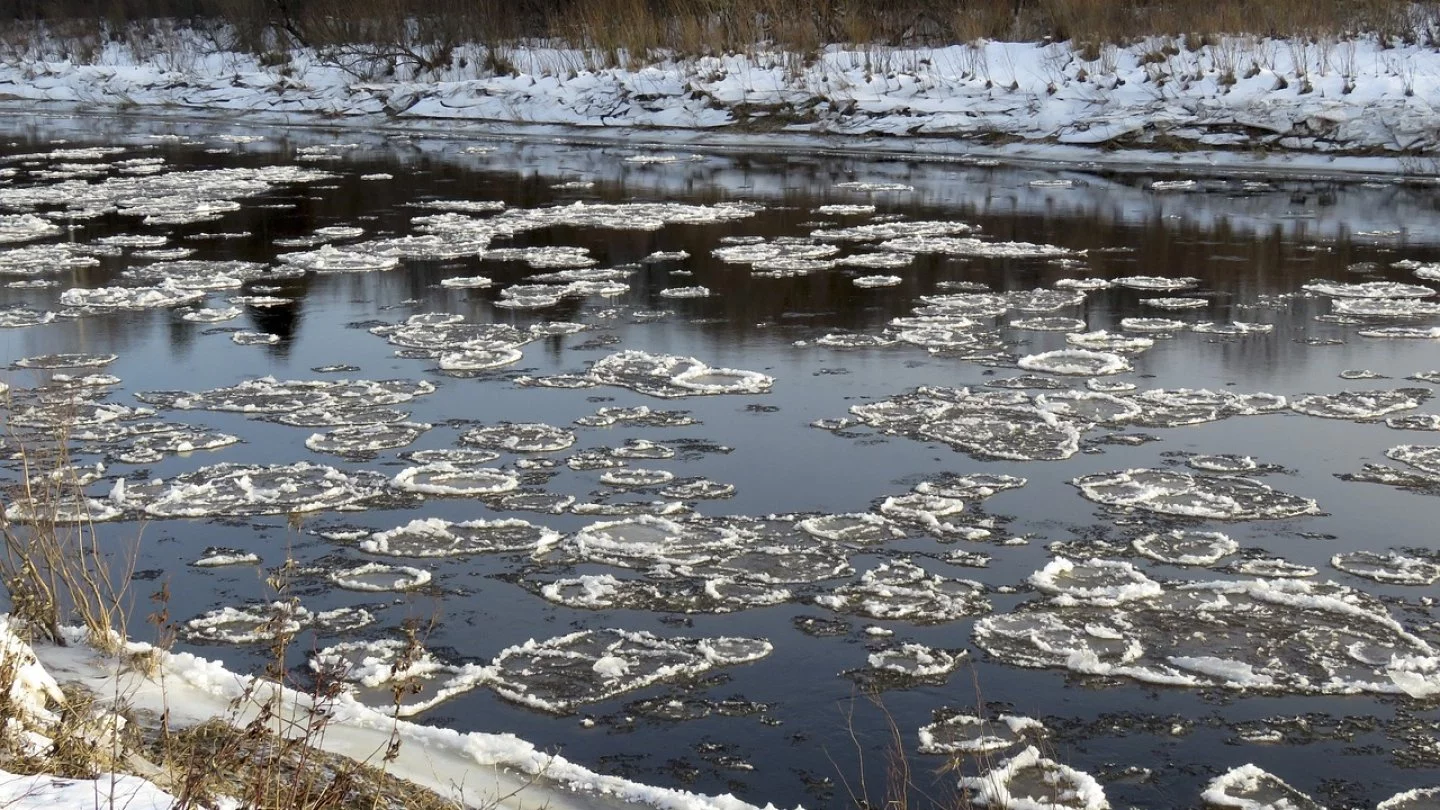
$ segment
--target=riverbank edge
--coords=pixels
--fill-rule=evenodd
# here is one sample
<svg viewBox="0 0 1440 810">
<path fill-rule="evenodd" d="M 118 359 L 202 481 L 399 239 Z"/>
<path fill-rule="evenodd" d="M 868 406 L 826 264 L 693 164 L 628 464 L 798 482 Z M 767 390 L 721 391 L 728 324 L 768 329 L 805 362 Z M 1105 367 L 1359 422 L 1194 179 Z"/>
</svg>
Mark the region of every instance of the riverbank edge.
<svg viewBox="0 0 1440 810">
<path fill-rule="evenodd" d="M 926 162 L 1162 177 L 1216 177 L 1262 180 L 1321 180 L 1352 183 L 1385 182 L 1429 186 L 1440 185 L 1440 157 L 1324 154 L 1312 152 L 1226 149 L 1169 151 L 1131 147 L 1096 148 L 1045 141 L 996 144 L 936 136 L 851 136 L 618 126 L 605 128 L 468 119 L 352 115 L 340 117 L 317 113 L 215 110 L 195 108 L 115 106 L 73 102 L 0 99 L 0 116 L 90 117 L 151 122 L 222 124 L 255 129 L 289 129 L 340 134 L 359 131 L 390 136 L 424 137 L 462 142 L 543 142 L 559 145 L 630 149 L 638 153 L 681 150 L 702 155 L 742 155 L 801 156 L 885 162 Z"/>
</svg>

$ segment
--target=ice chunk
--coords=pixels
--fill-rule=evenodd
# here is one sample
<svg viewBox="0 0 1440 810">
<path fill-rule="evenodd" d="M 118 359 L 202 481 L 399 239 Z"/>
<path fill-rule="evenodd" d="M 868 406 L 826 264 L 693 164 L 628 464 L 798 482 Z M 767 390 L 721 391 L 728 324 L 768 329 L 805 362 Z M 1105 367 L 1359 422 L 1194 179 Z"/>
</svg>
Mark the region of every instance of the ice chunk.
<svg viewBox="0 0 1440 810">
<path fill-rule="evenodd" d="M 1197 476 L 1160 469 L 1132 469 L 1123 471 L 1082 476 L 1071 481 L 1088 500 L 1118 508 L 1137 509 L 1164 514 L 1227 520 L 1280 519 L 1318 512 L 1316 501 L 1281 492 L 1255 480 L 1236 476 Z"/>
<path fill-rule="evenodd" d="M 539 553 L 554 545 L 560 538 L 560 533 L 519 519 L 477 520 L 454 522 L 430 518 L 416 520 L 395 529 L 375 533 L 360 542 L 359 547 L 368 553 L 407 557 L 462 556 L 483 553 Z"/>
<path fill-rule="evenodd" d="M 568 430 L 542 423 L 505 423 L 497 425 L 478 427 L 465 432 L 459 439 L 462 444 L 480 449 L 516 453 L 542 453 L 555 452 L 570 447 L 576 440 L 575 434 Z"/>
<path fill-rule="evenodd" d="M 345 473 L 330 467 L 301 462 L 287 465 L 258 465 L 218 464 L 177 476 L 168 482 L 158 479 L 150 483 L 126 485 L 122 502 L 126 507 L 139 507 L 150 516 L 164 518 L 236 515 L 284 514 L 356 507 L 377 499 L 388 491 L 384 477 L 372 472 Z"/>
<path fill-rule="evenodd" d="M 979 806 L 1020 810 L 1061 810 L 1106 810 L 1110 805 L 1100 784 L 1090 775 L 1043 757 L 1035 746 L 1030 746 L 979 776 L 964 776 L 959 785 L 974 792 L 973 802 Z"/>
<path fill-rule="evenodd" d="M 467 496 L 490 496 L 511 491 L 519 487 L 519 478 L 512 473 L 473 464 L 460 464 L 448 462 L 435 462 L 407 468 L 396 475 L 392 483 L 398 490 L 434 495 Z"/>
<path fill-rule="evenodd" d="M 1029 582 L 1040 591 L 1057 595 L 1057 604 L 1072 604 L 1079 602 L 1110 607 L 1131 600 L 1148 598 L 1162 593 L 1161 586 L 1127 562 L 1095 559 L 1077 563 L 1063 557 L 1058 557 L 1030 576 Z"/>
<path fill-rule="evenodd" d="M 1021 368 L 1027 370 L 1067 375 L 1088 376 L 1097 376 L 1117 374 L 1131 369 L 1129 362 L 1122 356 L 1111 353 L 1077 349 L 1049 351 L 1020 358 L 1016 364 Z"/>
<path fill-rule="evenodd" d="M 1335 394 L 1306 396 L 1296 399 L 1291 405 L 1292 410 L 1312 416 L 1343 419 L 1376 419 L 1400 411 L 1417 408 L 1432 396 L 1430 389 L 1414 388 L 1398 388 L 1385 390 L 1363 391 L 1343 391 Z"/>
<path fill-rule="evenodd" d="M 1275 776 L 1252 764 L 1247 764 L 1230 770 L 1212 780 L 1201 794 L 1201 799 L 1207 806 L 1221 808 L 1236 808 L 1240 810 L 1323 810 L 1321 805 Z"/>
<path fill-rule="evenodd" d="M 355 567 L 333 571 L 328 574 L 330 581 L 344 589 L 373 592 L 386 591 L 406 591 L 418 588 L 428 583 L 432 577 L 429 571 L 408 566 L 398 566 L 379 563 L 368 563 Z"/>
<path fill-rule="evenodd" d="M 768 391 L 774 383 L 773 378 L 758 372 L 710 367 L 695 358 L 652 354 L 641 351 L 627 351 L 610 355 L 595 362 L 587 376 L 596 383 L 630 388 L 640 393 L 663 398 L 674 398 L 694 395 L 762 393 Z"/>
<path fill-rule="evenodd" d="M 1414 585 L 1431 585 L 1440 579 L 1440 563 L 1433 560 L 1390 552 L 1384 554 L 1368 551 L 1358 551 L 1334 555 L 1331 559 L 1331 566 L 1350 574 L 1389 584 Z"/>
<path fill-rule="evenodd" d="M 1173 530 L 1165 533 L 1150 533 L 1131 542 L 1137 552 L 1147 557 L 1174 565 L 1203 566 L 1213 565 L 1225 557 L 1235 553 L 1240 546 L 1225 533 L 1184 530 Z"/>
<path fill-rule="evenodd" d="M 956 714 L 921 727 L 918 732 L 920 753 L 950 756 L 961 755 L 981 755 L 1005 750 L 1044 735 L 1044 726 L 1034 719 L 1010 715 L 1002 715 L 990 720 L 974 715 Z"/>
<path fill-rule="evenodd" d="M 851 613 L 877 619 L 900 619 L 923 623 L 941 623 L 988 612 L 990 608 L 982 585 L 968 580 L 952 579 L 929 573 L 907 559 L 884 563 L 865 573 L 854 583 L 840 587 L 833 593 L 815 597 L 816 604 L 841 612 Z"/>
<path fill-rule="evenodd" d="M 531 641 L 503 650 L 487 668 L 485 684 L 506 699 L 555 714 L 569 714 L 579 705 L 607 700 L 618 695 L 664 681 L 692 678 L 719 667 L 748 663 L 768 655 L 773 650 L 769 642 L 759 639 L 721 637 L 705 639 L 676 638 L 660 639 L 648 633 L 607 629 L 581 631 L 539 642 Z"/>
<path fill-rule="evenodd" d="M 1302 286 L 1302 290 L 1332 297 L 1347 298 L 1387 299 L 1392 298 L 1426 298 L 1437 294 L 1434 289 L 1420 285 L 1378 281 L 1372 282 L 1346 283 L 1316 280 Z"/>
</svg>

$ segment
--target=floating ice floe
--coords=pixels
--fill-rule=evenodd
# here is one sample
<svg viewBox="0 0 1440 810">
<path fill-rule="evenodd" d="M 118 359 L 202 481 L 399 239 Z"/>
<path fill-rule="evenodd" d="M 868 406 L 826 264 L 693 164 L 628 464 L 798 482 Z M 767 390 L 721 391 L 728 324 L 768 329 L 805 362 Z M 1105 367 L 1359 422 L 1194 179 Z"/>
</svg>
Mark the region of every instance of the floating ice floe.
<svg viewBox="0 0 1440 810">
<path fill-rule="evenodd" d="M 278 344 L 282 339 L 279 335 L 269 333 L 253 331 L 240 331 L 232 334 L 231 339 L 235 344 L 243 346 L 270 345 Z"/>
<path fill-rule="evenodd" d="M 1415 556 L 1404 555 L 1394 552 L 1381 553 L 1368 551 L 1358 551 L 1333 555 L 1330 561 L 1332 566 L 1344 572 L 1386 584 L 1415 585 L 1431 585 L 1440 579 L 1440 562 Z"/>
<path fill-rule="evenodd" d="M 1156 298 L 1145 298 L 1140 300 L 1141 305 L 1167 310 L 1184 310 L 1204 308 L 1210 304 L 1207 300 L 1199 298 L 1167 297 L 1158 297 Z"/>
<path fill-rule="evenodd" d="M 399 267 L 400 257 L 369 252 L 364 243 L 340 247 L 325 245 L 311 251 L 281 254 L 276 258 L 283 263 L 317 273 L 347 273 L 382 272 Z"/>
<path fill-rule="evenodd" d="M 1200 279 L 1187 277 L 1128 276 L 1111 280 L 1114 285 L 1137 290 L 1152 291 L 1175 291 L 1196 288 L 1200 286 Z"/>
<path fill-rule="evenodd" d="M 495 349 L 504 346 L 518 348 L 540 337 L 531 332 L 503 324 L 481 324 L 465 322 L 455 316 L 439 319 L 415 316 L 402 324 L 379 326 L 370 329 L 371 333 L 385 337 L 389 343 L 403 350 L 415 350 L 423 356 L 435 356 L 444 351 L 460 351 L 473 348 Z"/>
<path fill-rule="evenodd" d="M 1230 770 L 1212 780 L 1201 794 L 1202 801 L 1209 807 L 1230 808 L 1237 810 L 1323 810 L 1322 806 L 1311 798 L 1272 774 L 1251 763 Z"/>
<path fill-rule="evenodd" d="M 123 510 L 113 503 L 86 497 L 78 493 L 68 492 L 44 492 L 30 495 L 17 495 L 5 506 L 3 514 L 6 521 L 17 523 L 46 525 L 55 524 L 86 524 L 117 519 L 123 515 Z"/>
<path fill-rule="evenodd" d="M 666 470 L 631 468 L 612 469 L 602 473 L 599 479 L 601 483 L 609 486 L 626 489 L 652 487 L 670 483 L 674 478 L 674 474 Z"/>
<path fill-rule="evenodd" d="M 839 543 L 862 545 L 873 545 L 904 537 L 906 533 L 892 521 L 882 516 L 869 513 L 855 513 L 818 516 L 804 519 L 797 523 L 797 527 L 808 533 L 820 538 Z"/>
<path fill-rule="evenodd" d="M 839 267 L 857 268 L 875 270 L 897 270 L 907 268 L 913 264 L 915 260 L 913 254 L 906 254 L 887 252 L 873 252 L 869 253 L 856 253 L 834 259 L 835 265 Z M 874 278 L 892 279 L 896 276 L 878 276 Z M 878 286 L 895 286 L 900 281 L 893 284 L 881 284 Z M 879 282 L 867 282 L 874 285 Z"/>
<path fill-rule="evenodd" d="M 975 581 L 948 578 L 930 573 L 907 559 L 882 564 L 864 573 L 854 583 L 837 588 L 834 592 L 815 597 L 815 603 L 833 610 L 879 619 L 896 619 L 924 623 L 939 623 L 982 614 L 990 611 L 990 605 L 984 596 L 984 587 Z"/>
<path fill-rule="evenodd" d="M 1233 473 L 1241 473 L 1259 470 L 1261 466 L 1253 457 L 1247 456 L 1220 454 L 1209 454 L 1207 455 L 1196 455 L 1186 458 L 1186 463 L 1190 468 L 1206 472 Z"/>
<path fill-rule="evenodd" d="M 979 776 L 963 776 L 959 786 L 973 792 L 972 802 L 982 807 L 1060 810 L 1107 810 L 1110 805 L 1100 784 L 1090 775 L 1042 756 L 1036 747 L 1030 746 Z"/>
<path fill-rule="evenodd" d="M 667 498 L 673 498 L 681 501 L 704 500 L 718 500 L 732 497 L 736 491 L 735 485 L 704 478 L 693 478 L 689 479 L 678 480 L 660 490 L 660 496 Z"/>
<path fill-rule="evenodd" d="M 283 381 L 267 376 L 230 386 L 198 392 L 180 391 L 146 391 L 135 394 L 140 401 L 163 408 L 186 410 L 205 410 L 262 414 L 274 414 L 305 410 L 320 410 L 340 407 L 369 408 L 400 404 L 435 391 L 434 385 L 424 381 L 396 380 L 297 380 Z"/>
<path fill-rule="evenodd" d="M 408 422 L 385 422 L 376 424 L 347 425 L 327 432 L 313 434 L 305 440 L 306 447 L 314 451 L 349 457 L 371 457 L 379 451 L 407 446 L 432 427 L 428 424 Z"/>
<path fill-rule="evenodd" d="M 733 577 L 710 575 L 702 578 L 622 579 L 606 574 L 565 578 L 539 584 L 539 594 L 548 601 L 571 608 L 595 610 L 625 609 L 690 614 L 723 614 L 746 609 L 782 603 L 792 598 L 792 592 L 787 588 L 765 583 L 739 580 Z"/>
<path fill-rule="evenodd" d="M 891 287 L 898 286 L 903 283 L 904 279 L 898 276 L 888 275 L 874 275 L 872 276 L 857 276 L 851 281 L 855 286 L 864 289 Z"/>
<path fill-rule="evenodd" d="M 1336 315 L 1382 318 L 1399 318 L 1428 317 L 1440 315 L 1440 303 L 1411 298 L 1352 298 L 1350 299 L 1335 299 L 1332 303 L 1332 310 Z"/>
<path fill-rule="evenodd" d="M 1020 358 L 1016 363 L 1020 368 L 1032 371 L 1077 376 L 1096 376 L 1117 374 L 1131 370 L 1130 362 L 1120 355 L 1107 352 L 1074 349 L 1049 351 Z"/>
<path fill-rule="evenodd" d="M 384 476 L 364 471 L 347 473 L 325 466 L 300 462 L 287 465 L 259 465 L 219 464 L 176 476 L 168 481 L 161 479 L 137 484 L 118 483 L 110 498 L 117 505 L 129 509 L 137 508 L 153 517 L 167 518 L 235 515 L 284 514 L 359 507 L 385 494 L 389 485 Z"/>
<path fill-rule="evenodd" d="M 39 310 L 23 305 L 0 306 L 0 328 L 24 328 L 42 325 L 53 322 L 56 316 L 54 312 Z"/>
<path fill-rule="evenodd" d="M 442 461 L 407 468 L 396 475 L 391 484 L 400 491 L 431 495 L 458 496 L 485 496 L 496 495 L 517 489 L 520 484 L 519 477 L 513 473 L 472 464 L 460 464 Z"/>
<path fill-rule="evenodd" d="M 1283 396 L 1265 393 L 1243 394 L 1203 389 L 1150 389 L 1134 395 L 1132 399 L 1140 405 L 1141 410 L 1132 420 L 1133 424 L 1145 427 L 1174 427 L 1205 423 L 1235 416 L 1258 415 L 1283 411 L 1289 403 Z"/>
<path fill-rule="evenodd" d="M 1361 337 L 1373 338 L 1426 340 L 1440 340 L 1440 327 L 1415 327 L 1396 326 L 1390 327 L 1367 328 L 1356 331 Z"/>
<path fill-rule="evenodd" d="M 1002 378 L 997 378 L 987 381 L 984 385 L 988 387 L 1011 390 L 1065 391 L 1070 389 L 1068 382 L 1059 378 L 1028 374 Z"/>
<path fill-rule="evenodd" d="M 85 314 L 118 310 L 128 310 L 172 308 L 195 304 L 204 298 L 206 292 L 186 289 L 167 283 L 154 286 L 130 287 L 74 288 L 61 292 L 60 303 L 72 311 L 63 314 Z"/>
<path fill-rule="evenodd" d="M 191 563 L 195 567 L 218 567 L 236 565 L 253 565 L 261 562 L 258 554 L 236 549 L 220 547 L 210 547 L 205 550 L 202 556 Z"/>
<path fill-rule="evenodd" d="M 486 553 L 536 553 L 549 549 L 561 536 L 550 529 L 517 519 L 477 520 L 454 522 L 431 518 L 414 520 L 398 528 L 372 534 L 360 542 L 359 547 L 369 553 L 405 557 L 429 557 L 462 556 Z"/>
<path fill-rule="evenodd" d="M 1123 471 L 1082 476 L 1071 481 L 1088 500 L 1116 508 L 1141 510 L 1164 514 L 1224 520 L 1280 519 L 1316 513 L 1319 509 L 1313 500 L 1281 492 L 1252 479 L 1235 476 L 1196 476 L 1162 469 L 1132 469 Z"/>
<path fill-rule="evenodd" d="M 421 587 L 430 582 L 431 578 L 430 572 L 422 569 L 406 566 L 398 566 L 379 563 L 366 563 L 352 568 L 329 571 L 328 578 L 331 582 L 339 587 L 351 590 L 372 592 L 395 591 L 407 591 Z"/>
<path fill-rule="evenodd" d="M 753 662 L 771 653 L 771 643 L 761 639 L 723 637 L 698 639 L 682 638 L 661 639 L 648 633 L 606 629 L 581 631 L 539 642 L 531 641 L 503 650 L 486 669 L 486 685 L 504 698 L 539 710 L 566 715 L 582 704 L 599 702 L 658 682 L 699 676 L 715 668 Z"/>
<path fill-rule="evenodd" d="M 1313 577 L 1319 573 L 1318 569 L 1279 558 L 1259 557 L 1252 557 L 1239 560 L 1228 566 L 1228 570 L 1238 574 L 1269 579 L 1303 579 Z"/>
<path fill-rule="evenodd" d="M 218 308 L 199 308 L 180 314 L 183 320 L 199 323 L 219 323 L 237 318 L 244 313 L 240 307 L 231 306 Z"/>
<path fill-rule="evenodd" d="M 1084 303 L 1086 295 L 1084 291 L 1037 288 L 1030 290 L 1018 290 L 1005 293 L 1003 297 L 1008 307 L 1014 310 L 1025 313 L 1046 313 L 1080 305 Z"/>
<path fill-rule="evenodd" d="M 633 459 L 666 459 L 673 458 L 676 454 L 673 449 L 644 439 L 629 439 L 624 445 L 611 449 L 611 454 L 618 458 Z"/>
<path fill-rule="evenodd" d="M 1082 320 L 1075 318 L 1051 316 L 1016 319 L 1011 321 L 1007 324 L 1010 328 L 1033 331 L 1075 332 L 1086 328 L 1086 323 Z"/>
<path fill-rule="evenodd" d="M 767 392 L 774 384 L 773 378 L 753 371 L 711 367 L 694 358 L 669 355 L 656 355 L 641 351 L 626 351 L 609 355 L 594 363 L 586 376 L 595 383 L 629 388 L 643 394 L 664 398 L 674 398 L 697 395 L 738 394 L 754 394 Z"/>
<path fill-rule="evenodd" d="M 1402 416 L 1393 416 L 1386 418 L 1385 424 L 1392 429 L 1411 430 L 1440 431 L 1440 414 L 1409 414 Z"/>
<path fill-rule="evenodd" d="M 1304 694 L 1402 693 L 1417 697 L 1440 694 L 1440 661 L 1434 648 L 1390 616 L 1378 599 L 1336 584 L 1279 579 L 1183 583 L 1163 588 L 1161 593 L 1111 606 L 1034 602 L 1011 613 L 981 619 L 975 626 L 975 642 L 1000 661 L 1027 667 L 1062 667 L 1081 674 L 1125 677 L 1156 684 Z"/>
<path fill-rule="evenodd" d="M 1091 332 L 1066 334 L 1067 344 L 1088 350 L 1099 352 L 1113 352 L 1136 353 L 1145 351 L 1155 344 L 1152 338 L 1130 336 L 1100 330 Z"/>
<path fill-rule="evenodd" d="M 523 352 L 512 346 L 505 344 L 498 344 L 490 347 L 479 346 L 453 351 L 441 352 L 438 357 L 438 365 L 441 370 L 449 372 L 467 372 L 491 370 L 516 363 L 523 358 Z"/>
<path fill-rule="evenodd" d="M 1054 245 L 1023 242 L 999 242 L 970 237 L 916 235 L 898 237 L 879 243 L 878 249 L 902 253 L 935 254 L 981 258 L 1053 258 L 1082 255 L 1070 249 Z"/>
<path fill-rule="evenodd" d="M 1399 388 L 1368 391 L 1344 391 L 1334 394 L 1304 396 L 1293 401 L 1291 407 L 1294 411 L 1312 416 L 1342 419 L 1377 419 L 1396 412 L 1419 407 L 1434 394 L 1431 390 L 1420 388 Z"/>
<path fill-rule="evenodd" d="M 905 192 L 914 191 L 913 186 L 897 182 L 886 182 L 846 181 L 835 184 L 835 188 L 839 189 L 872 193 L 885 192 Z"/>
<path fill-rule="evenodd" d="M 881 676 L 908 680 L 945 680 L 968 656 L 965 651 L 950 651 L 928 647 L 918 643 L 906 643 L 871 653 L 868 657 L 868 668 Z"/>
<path fill-rule="evenodd" d="M 129 427 L 122 433 L 105 437 L 97 443 L 104 447 L 108 460 L 128 464 L 154 464 L 168 455 L 184 455 L 200 451 L 211 451 L 239 443 L 239 437 L 220 432 L 186 425 L 159 423 L 141 423 Z M 83 433 L 76 433 L 74 438 L 82 440 Z"/>
<path fill-rule="evenodd" d="M 1219 323 L 1206 321 L 1193 324 L 1190 328 L 1196 333 L 1229 336 L 1246 336 L 1272 333 L 1274 329 L 1274 324 L 1233 321 L 1229 323 Z"/>
<path fill-rule="evenodd" d="M 1431 810 L 1440 805 L 1440 787 L 1413 789 L 1401 792 L 1377 804 L 1376 810 Z"/>
<path fill-rule="evenodd" d="M 1029 578 L 1029 583 L 1042 592 L 1055 595 L 1054 602 L 1059 605 L 1083 603 L 1096 605 L 1113 606 L 1128 601 L 1156 596 L 1162 592 L 1160 584 L 1152 580 L 1128 562 L 1093 559 L 1076 563 L 1064 557 L 1057 557 Z"/>
<path fill-rule="evenodd" d="M 478 687 L 483 680 L 484 668 L 476 664 L 451 665 L 441 662 L 432 652 L 409 640 L 383 639 L 372 641 L 347 641 L 320 650 L 309 659 L 310 668 L 324 678 L 345 682 L 353 699 L 383 713 L 403 717 L 414 716 L 452 697 Z"/>
<path fill-rule="evenodd" d="M 1168 564 L 1190 566 L 1207 566 L 1216 564 L 1222 559 L 1237 552 L 1239 545 L 1225 533 L 1187 530 L 1172 530 L 1164 533 L 1151 533 L 1132 541 L 1132 546 L 1139 554 Z"/>
<path fill-rule="evenodd" d="M 210 611 L 185 623 L 181 631 L 188 640 L 200 642 L 219 642 L 235 644 L 245 644 L 270 641 L 282 636 L 291 636 L 307 628 L 330 634 L 352 631 L 372 624 L 375 618 L 371 612 L 361 608 L 342 608 L 314 613 L 293 600 L 243 605 L 239 607 L 227 606 Z"/>
<path fill-rule="evenodd" d="M 703 298 L 710 297 L 712 293 L 708 287 L 702 286 L 689 286 L 687 287 L 671 287 L 660 291 L 659 295 L 664 298 L 679 299 Z"/>
<path fill-rule="evenodd" d="M 952 221 L 920 221 L 874 222 L 856 226 L 815 230 L 810 234 L 813 239 L 824 242 L 871 242 L 906 237 L 928 237 L 949 236 L 974 232 L 976 227 L 965 223 Z"/>
<path fill-rule="evenodd" d="M 1383 281 L 1351 283 L 1346 283 L 1327 281 L 1313 281 L 1302 286 L 1305 291 L 1338 298 L 1390 299 L 1394 298 L 1405 299 L 1426 298 L 1436 295 L 1436 291 L 1426 286 Z"/>
<path fill-rule="evenodd" d="M 1045 408 L 1040 400 L 1017 391 L 973 392 L 969 389 L 923 387 L 912 393 L 852 407 L 850 412 L 866 424 L 887 433 L 902 435 L 921 440 L 940 440 L 977 457 L 1019 460 L 1060 460 L 1078 453 L 1081 427 L 1064 415 Z"/>
<path fill-rule="evenodd" d="M 1043 724 L 1030 718 L 1003 714 L 993 719 L 986 719 L 975 715 L 957 714 L 921 727 L 918 732 L 920 753 L 945 756 L 966 755 L 981 755 L 1002 751 L 1043 736 L 1045 732 Z"/>
<path fill-rule="evenodd" d="M 96 368 L 108 365 L 118 359 L 118 355 L 110 354 L 56 353 L 22 358 L 15 361 L 13 365 L 20 368 L 41 369 L 61 369 Z"/>
<path fill-rule="evenodd" d="M 0 275 L 6 275 L 28 277 L 76 270 L 100 265 L 100 260 L 85 248 L 67 243 L 56 243 L 0 250 Z"/>
<path fill-rule="evenodd" d="M 517 453 L 544 453 L 555 452 L 570 447 L 576 440 L 575 434 L 569 430 L 541 423 L 507 423 L 473 428 L 458 437 L 461 444 L 479 449 Z"/>
<path fill-rule="evenodd" d="M 1053 286 L 1060 289 L 1068 289 L 1088 291 L 1094 291 L 1108 289 L 1115 285 L 1111 280 L 1098 278 L 1069 278 L 1056 281 Z"/>
<path fill-rule="evenodd" d="M 1188 330 L 1190 326 L 1188 322 L 1170 319 L 1157 318 L 1126 317 L 1121 319 L 1120 325 L 1123 330 L 1133 332 L 1162 334 L 1167 333 L 1182 332 Z"/>
<path fill-rule="evenodd" d="M 29 214 L 0 215 L 0 244 L 13 244 L 46 238 L 61 233 L 61 228 L 43 218 Z"/>
<path fill-rule="evenodd" d="M 494 282 L 491 278 L 484 276 L 467 276 L 465 277 L 453 277 L 440 280 L 440 285 L 445 288 L 458 288 L 462 289 L 473 288 L 486 288 L 492 286 Z"/>
</svg>

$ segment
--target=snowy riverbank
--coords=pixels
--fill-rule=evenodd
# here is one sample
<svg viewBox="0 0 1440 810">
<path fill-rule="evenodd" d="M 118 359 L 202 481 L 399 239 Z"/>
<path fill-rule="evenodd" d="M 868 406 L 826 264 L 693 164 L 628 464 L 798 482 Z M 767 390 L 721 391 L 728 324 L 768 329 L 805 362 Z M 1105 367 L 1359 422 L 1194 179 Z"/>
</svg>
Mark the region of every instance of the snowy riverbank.
<svg viewBox="0 0 1440 810">
<path fill-rule="evenodd" d="M 308 737 L 329 753 L 376 764 L 392 741 L 399 740 L 394 759 L 384 764 L 387 773 L 429 789 L 462 807 L 551 808 L 558 810 L 616 810 L 629 807 L 648 807 L 666 810 L 751 810 L 754 806 L 728 795 L 715 797 L 641 784 L 597 773 L 546 752 L 510 734 L 465 733 L 394 719 L 344 695 L 322 707 L 326 717 L 325 733 Z M 294 716 L 296 733 L 303 732 L 314 699 L 309 695 L 227 670 L 222 664 L 186 653 L 158 653 L 158 663 L 146 674 L 129 665 L 129 655 L 152 649 L 136 643 L 120 655 L 103 655 L 83 643 L 83 631 L 74 632 L 74 646 L 28 645 L 15 636 L 7 617 L 0 616 L 0 666 L 16 668 L 9 687 L 9 705 L 18 709 L 6 733 L 13 734 L 23 726 L 22 745 L 41 755 L 51 744 L 46 732 L 57 725 L 62 702 L 61 685 L 82 687 L 98 699 L 96 728 L 107 727 L 111 710 L 126 716 L 166 717 L 171 728 L 184 728 L 219 719 L 241 728 L 267 707 L 283 707 Z M 172 796 L 150 781 L 136 776 L 102 776 L 94 781 L 20 776 L 0 770 L 0 800 L 9 808 L 50 807 L 124 807 L 166 810 L 176 806 Z"/>
<path fill-rule="evenodd" d="M 1440 87 L 1440 54 L 1420 46 L 1384 47 L 1372 38 L 1319 42 L 1227 37 L 1191 49 L 1184 41 L 1161 37 L 1084 54 L 1067 43 L 980 43 L 939 48 L 828 47 L 816 58 L 762 52 L 716 58 L 667 59 L 617 68 L 584 51 L 536 46 L 505 48 L 492 55 L 482 46 L 460 47 L 445 67 L 421 71 L 404 62 L 346 59 L 296 49 L 277 59 L 215 49 L 184 30 L 102 44 L 79 61 L 72 43 L 35 37 L 0 66 L 0 97 L 17 106 L 43 101 L 119 110 L 315 116 L 328 122 L 383 126 L 430 121 L 469 122 L 477 134 L 509 135 L 526 128 L 580 137 L 637 138 L 680 146 L 770 144 L 940 157 L 983 155 L 1111 164 L 1128 161 L 1205 167 L 1275 165 L 1329 171 L 1433 176 L 1440 131 L 1432 101 Z M 513 65 L 513 71 L 496 75 L 481 65 Z"/>
</svg>

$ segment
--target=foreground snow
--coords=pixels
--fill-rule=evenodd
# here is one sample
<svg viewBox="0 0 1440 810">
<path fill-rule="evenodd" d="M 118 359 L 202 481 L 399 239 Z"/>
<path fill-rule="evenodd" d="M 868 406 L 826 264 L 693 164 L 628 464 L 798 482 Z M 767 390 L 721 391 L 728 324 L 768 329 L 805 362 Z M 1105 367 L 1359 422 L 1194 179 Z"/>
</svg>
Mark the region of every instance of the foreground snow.
<svg viewBox="0 0 1440 810">
<path fill-rule="evenodd" d="M 454 119 L 508 126 L 555 125 L 595 131 L 641 128 L 832 138 L 909 137 L 907 149 L 924 154 L 969 149 L 984 141 L 1056 144 L 1089 150 L 1100 145 L 1218 150 L 1259 147 L 1316 155 L 1407 155 L 1391 172 L 1435 174 L 1421 155 L 1440 147 L 1431 102 L 1440 86 L 1440 54 L 1419 46 L 1384 47 L 1372 38 L 1324 43 L 1232 37 L 1190 51 L 1183 41 L 1154 37 L 1123 48 L 1107 45 L 1090 61 L 1068 44 L 983 42 L 939 48 L 829 47 L 816 59 L 765 51 L 723 57 L 665 58 L 608 68 L 585 50 L 519 45 L 499 53 L 515 72 L 498 76 L 481 71 L 487 54 L 483 46 L 461 47 L 448 68 L 418 73 L 407 65 L 347 64 L 348 70 L 312 51 L 293 50 L 282 64 L 266 67 L 249 54 L 215 51 L 193 33 L 182 31 L 108 44 L 87 63 L 72 61 L 66 42 L 36 38 L 21 55 L 0 65 L 0 99 L 78 103 L 116 108 L 222 110 L 274 114 L 314 113 L 361 122 Z"/>
<path fill-rule="evenodd" d="M 393 719 L 344 695 L 325 707 L 330 719 L 318 742 L 326 751 L 364 761 L 377 761 L 394 737 L 400 741 L 398 757 L 386 766 L 387 773 L 429 788 L 468 807 L 547 808 L 570 810 L 640 806 L 676 810 L 750 810 L 754 806 L 728 795 L 710 796 L 645 785 L 600 774 L 548 753 L 510 734 L 465 733 Z M 181 727 L 219 718 L 240 726 L 251 721 L 265 703 L 273 704 L 280 686 L 229 671 L 222 664 L 186 653 L 160 653 L 159 665 L 147 676 L 125 665 L 118 657 L 101 655 L 81 643 L 65 648 L 39 645 L 32 649 L 13 635 L 5 618 L 0 616 L 0 656 L 21 662 L 13 696 L 25 716 L 11 720 L 41 730 L 54 717 L 45 706 L 59 696 L 56 682 L 81 684 L 138 712 L 168 712 L 170 723 Z M 170 810 L 174 799 L 151 783 L 132 776 L 103 775 L 95 780 L 71 780 L 47 776 L 18 776 L 0 770 L 0 804 L 7 808 L 118 807 Z M 297 729 L 304 726 L 309 697 L 284 688 L 277 701 L 295 716 Z M 42 751 L 46 743 L 34 730 L 27 732 Z M 135 644 L 131 651 L 148 650 L 147 645 Z"/>
</svg>

